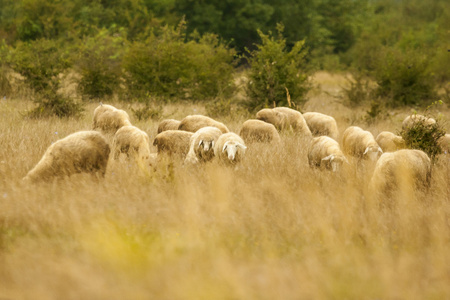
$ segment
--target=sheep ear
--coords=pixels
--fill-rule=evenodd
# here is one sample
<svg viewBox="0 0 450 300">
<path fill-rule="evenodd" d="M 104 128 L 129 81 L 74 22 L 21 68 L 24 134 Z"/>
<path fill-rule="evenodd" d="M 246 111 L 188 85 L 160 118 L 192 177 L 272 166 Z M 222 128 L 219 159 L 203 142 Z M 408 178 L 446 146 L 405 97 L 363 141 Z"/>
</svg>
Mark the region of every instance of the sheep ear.
<svg viewBox="0 0 450 300">
<path fill-rule="evenodd" d="M 200 146 L 201 146 L 203 142 L 203 140 L 200 140 L 199 144 L 197 145 Z"/>
<path fill-rule="evenodd" d="M 215 142 L 214 143 L 214 139 L 211 144 L 211 148 L 215 149 L 214 148 Z"/>
<path fill-rule="evenodd" d="M 367 147 L 364 152 L 363 155 L 367 154 L 369 151 L 370 147 Z"/>
<path fill-rule="evenodd" d="M 332 161 L 334 159 L 334 155 L 332 154 L 328 156 L 323 158 L 322 157 L 322 161 Z"/>
<path fill-rule="evenodd" d="M 243 148 L 242 149 L 246 150 L 248 148 L 246 146 L 240 143 L 239 144 L 238 142 L 237 147 Z"/>
<path fill-rule="evenodd" d="M 222 152 L 224 152 L 225 151 L 227 147 L 229 142 L 226 142 L 223 147 Z"/>
<path fill-rule="evenodd" d="M 379 146 L 378 148 L 378 153 L 379 151 L 382 155 L 383 153 L 383 152 L 381 148 Z"/>
</svg>

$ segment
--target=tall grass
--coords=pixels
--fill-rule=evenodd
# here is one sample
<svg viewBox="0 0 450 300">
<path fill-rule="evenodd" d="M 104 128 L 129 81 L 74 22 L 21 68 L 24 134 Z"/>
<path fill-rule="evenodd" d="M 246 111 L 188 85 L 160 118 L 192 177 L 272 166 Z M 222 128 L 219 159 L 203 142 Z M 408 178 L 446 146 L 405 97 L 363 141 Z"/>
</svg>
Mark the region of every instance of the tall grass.
<svg viewBox="0 0 450 300">
<path fill-rule="evenodd" d="M 29 107 L 25 101 L 0 101 L 0 298 L 11 299 L 442 299 L 450 298 L 450 216 L 448 158 L 441 159 L 434 169 L 430 191 L 425 200 L 409 199 L 391 199 L 400 203 L 395 208 L 382 210 L 368 201 L 367 181 L 357 177 L 351 167 L 338 176 L 310 169 L 307 163 L 305 144 L 292 136 L 283 136 L 282 146 L 249 148 L 246 157 L 237 169 L 223 167 L 215 163 L 190 169 L 177 164 L 143 172 L 126 164 L 109 169 L 104 180 L 93 182 L 89 176 L 78 175 L 64 181 L 28 186 L 21 183 L 21 178 L 35 165 L 50 143 L 73 132 L 90 128 L 94 106 L 87 108 L 85 117 L 77 120 L 48 119 L 44 120 L 25 119 L 20 113 Z M 158 122 L 132 120 L 134 124 L 147 131 L 153 140 Z M 244 119 L 236 118 L 226 124 L 236 132 Z"/>
</svg>

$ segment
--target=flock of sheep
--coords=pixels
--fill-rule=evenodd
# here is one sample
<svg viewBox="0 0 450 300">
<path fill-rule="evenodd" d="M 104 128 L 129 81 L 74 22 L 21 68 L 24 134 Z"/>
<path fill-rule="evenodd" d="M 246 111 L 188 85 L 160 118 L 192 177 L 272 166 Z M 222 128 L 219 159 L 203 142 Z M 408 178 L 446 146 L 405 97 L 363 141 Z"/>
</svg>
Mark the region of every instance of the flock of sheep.
<svg viewBox="0 0 450 300">
<path fill-rule="evenodd" d="M 339 144 L 339 131 L 334 117 L 315 112 L 302 113 L 288 107 L 265 108 L 258 112 L 255 119 L 247 120 L 242 124 L 239 134 L 231 132 L 225 124 L 203 115 L 190 115 L 181 120 L 166 119 L 160 122 L 153 144 L 157 149 L 157 153 L 151 153 L 149 137 L 147 133 L 131 124 L 129 116 L 125 111 L 103 103 L 94 110 L 93 123 L 93 130 L 76 132 L 52 144 L 34 168 L 23 179 L 34 182 L 50 180 L 54 178 L 69 176 L 75 173 L 87 173 L 105 175 L 108 164 L 112 161 L 118 161 L 122 153 L 128 160 L 133 160 L 145 166 L 151 166 L 158 163 L 163 156 L 172 159 L 182 159 L 185 164 L 199 164 L 214 160 L 226 165 L 237 165 L 245 155 L 247 148 L 254 144 L 277 144 L 282 142 L 279 135 L 286 131 L 292 132 L 304 143 L 310 167 L 338 173 L 344 164 L 371 162 L 375 165 L 369 187 L 374 190 L 389 190 L 404 178 L 408 177 L 411 187 L 418 188 L 429 182 L 431 171 L 431 162 L 427 154 L 419 150 L 406 149 L 402 138 L 390 132 L 383 131 L 375 138 L 372 133 L 354 125 L 349 127 L 342 133 L 342 142 Z M 403 129 L 419 121 L 429 124 L 435 123 L 434 119 L 418 115 L 412 115 L 403 120 Z M 448 133 L 443 139 L 444 151 L 448 151 L 450 136 Z"/>
</svg>

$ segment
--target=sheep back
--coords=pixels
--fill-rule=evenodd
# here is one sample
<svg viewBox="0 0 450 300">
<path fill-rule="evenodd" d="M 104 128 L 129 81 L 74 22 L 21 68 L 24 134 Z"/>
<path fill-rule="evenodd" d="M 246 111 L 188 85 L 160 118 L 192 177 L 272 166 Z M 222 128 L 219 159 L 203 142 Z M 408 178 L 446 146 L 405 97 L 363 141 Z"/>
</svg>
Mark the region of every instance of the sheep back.
<svg viewBox="0 0 450 300">
<path fill-rule="evenodd" d="M 246 144 L 250 144 L 255 142 L 268 143 L 276 143 L 280 142 L 280 137 L 278 132 L 274 125 L 260 120 L 251 119 L 244 122 L 241 129 L 239 134 L 245 142 Z"/>
<path fill-rule="evenodd" d="M 34 182 L 39 181 L 46 181 L 58 177 L 69 176 L 76 173 L 98 173 L 103 177 L 105 173 L 110 152 L 110 147 L 105 138 L 101 133 L 94 131 L 80 131 L 70 135 L 53 143 L 46 151 L 41 159 L 33 169 L 29 171 L 24 179 Z"/>
<path fill-rule="evenodd" d="M 308 112 L 302 114 L 313 136 L 328 136 L 337 141 L 339 136 L 339 133 L 336 121 L 333 117 L 321 113 L 315 112 Z"/>
<path fill-rule="evenodd" d="M 381 149 L 375 140 L 371 132 L 363 130 L 362 128 L 355 126 L 350 126 L 344 131 L 342 145 L 343 143 L 343 150 L 344 154 L 359 158 L 363 158 L 370 157 L 370 158 L 377 157 L 379 153 L 383 153 Z"/>
<path fill-rule="evenodd" d="M 311 167 L 316 167 L 330 169 L 337 171 L 340 167 L 346 160 L 345 156 L 342 151 L 338 142 L 330 137 L 326 136 L 322 136 L 313 138 L 308 152 L 308 162 Z"/>
<path fill-rule="evenodd" d="M 175 155 L 185 156 L 189 152 L 190 142 L 191 137 L 194 133 L 186 131 L 180 130 L 168 130 L 157 134 L 154 140 L 153 145 L 157 147 L 158 154 L 162 154 Z"/>
<path fill-rule="evenodd" d="M 189 115 L 182 119 L 178 127 L 178 130 L 182 130 L 195 133 L 197 131 L 201 128 L 209 126 L 215 127 L 219 129 L 224 133 L 228 133 L 229 129 L 224 124 L 213 119 L 209 117 L 201 115 Z"/>
<path fill-rule="evenodd" d="M 181 122 L 177 120 L 173 119 L 165 119 L 161 121 L 158 126 L 157 133 L 160 133 L 167 130 L 178 130 L 178 128 Z"/>
<path fill-rule="evenodd" d="M 426 117 L 422 115 L 418 114 L 412 114 L 414 115 L 410 115 L 405 118 L 402 123 L 402 129 L 405 130 L 412 127 L 415 123 L 422 122 L 423 122 L 423 124 L 427 126 L 432 125 L 436 123 L 436 120 L 430 117 Z"/>
<path fill-rule="evenodd" d="M 405 148 L 405 142 L 402 137 L 394 134 L 394 133 L 387 131 L 382 131 L 377 135 L 376 140 L 376 141 L 383 151 L 384 152 L 392 152 Z"/>
<path fill-rule="evenodd" d="M 129 157 L 133 157 L 138 158 L 144 161 L 148 160 L 150 155 L 150 151 L 149 138 L 147 133 L 136 127 L 131 125 L 120 127 L 116 133 L 113 140 L 113 147 L 112 145 L 114 156 L 113 154 L 114 159 L 118 159 L 118 158 L 121 153 L 125 153 Z"/>
</svg>

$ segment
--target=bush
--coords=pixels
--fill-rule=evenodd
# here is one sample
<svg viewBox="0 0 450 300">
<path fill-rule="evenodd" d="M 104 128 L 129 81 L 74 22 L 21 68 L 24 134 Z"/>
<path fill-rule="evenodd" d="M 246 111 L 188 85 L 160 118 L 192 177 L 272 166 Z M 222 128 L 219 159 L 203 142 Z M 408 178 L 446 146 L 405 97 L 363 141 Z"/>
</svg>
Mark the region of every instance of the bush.
<svg viewBox="0 0 450 300">
<path fill-rule="evenodd" d="M 362 74 L 358 74 L 352 79 L 347 79 L 350 85 L 348 88 L 342 88 L 345 99 L 345 103 L 352 107 L 356 107 L 369 100 L 373 92 L 368 79 L 366 79 Z"/>
<path fill-rule="evenodd" d="M 109 96 L 116 92 L 120 91 L 120 86 L 122 74 L 121 60 L 126 47 L 126 40 L 124 31 L 122 30 L 112 36 L 109 31 L 104 29 L 96 35 L 92 37 L 86 37 L 80 44 L 78 51 L 78 55 L 75 61 L 76 69 L 82 77 L 79 83 L 79 88 L 82 94 L 91 98 L 100 98 L 105 96 Z"/>
<path fill-rule="evenodd" d="M 392 107 L 416 105 L 425 105 L 436 99 L 435 87 L 433 79 L 428 70 L 428 58 L 417 51 L 411 50 L 405 52 L 397 49 L 386 49 L 378 58 L 378 63 L 374 73 L 375 80 L 377 81 L 378 87 L 376 90 L 376 94 L 387 99 L 387 104 Z"/>
<path fill-rule="evenodd" d="M 292 100 L 297 105 L 305 101 L 304 97 L 309 88 L 305 66 L 306 62 L 305 58 L 307 51 L 304 46 L 304 41 L 297 41 L 289 52 L 286 47 L 286 42 L 282 34 L 284 27 L 278 24 L 278 34 L 275 38 L 270 31 L 267 36 L 260 31 L 258 32 L 263 44 L 257 46 L 256 50 L 249 52 L 249 56 L 248 60 L 250 67 L 248 74 L 249 79 L 247 84 L 246 91 L 249 99 L 245 104 L 250 111 L 254 111 L 264 107 L 275 106 L 284 106 L 288 105 L 286 94 L 286 89 L 288 89 Z"/>
<path fill-rule="evenodd" d="M 439 139 L 446 134 L 445 130 L 438 120 L 436 123 L 430 125 L 425 123 L 425 120 L 418 120 L 409 128 L 403 129 L 400 134 L 404 140 L 407 147 L 413 149 L 418 149 L 424 151 L 430 158 L 433 162 L 435 160 L 436 156 L 442 152 L 442 150 L 438 142 Z"/>
<path fill-rule="evenodd" d="M 12 69 L 17 72 L 25 78 L 25 82 L 33 89 L 37 92 L 43 91 L 49 88 L 53 79 L 59 74 L 71 66 L 70 55 L 63 47 L 63 43 L 55 40 L 42 39 L 30 42 L 19 42 L 15 48 L 8 53 L 6 60 Z"/>
<path fill-rule="evenodd" d="M 153 96 L 160 96 L 172 98 L 201 100 L 214 98 L 219 95 L 229 95 L 232 90 L 232 77 L 235 52 L 220 42 L 216 35 L 208 34 L 202 36 L 194 35 L 191 40 L 185 42 L 188 38 L 185 33 L 185 24 L 183 20 L 177 28 L 165 27 L 161 36 L 152 35 L 144 42 L 134 42 L 124 57 L 124 68 L 127 72 L 126 83 L 129 93 L 134 96 L 141 96 L 149 93 Z"/>
<path fill-rule="evenodd" d="M 55 84 L 43 91 L 37 94 L 34 102 L 38 104 L 36 108 L 28 112 L 28 116 L 34 118 L 39 118 L 52 116 L 54 115 L 61 118 L 64 117 L 79 117 L 84 110 L 81 104 L 77 103 L 73 99 L 67 98 L 57 93 L 57 88 L 58 84 L 56 82 Z"/>
</svg>

